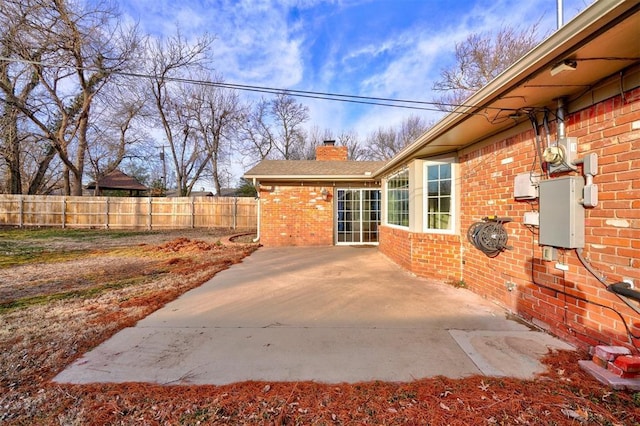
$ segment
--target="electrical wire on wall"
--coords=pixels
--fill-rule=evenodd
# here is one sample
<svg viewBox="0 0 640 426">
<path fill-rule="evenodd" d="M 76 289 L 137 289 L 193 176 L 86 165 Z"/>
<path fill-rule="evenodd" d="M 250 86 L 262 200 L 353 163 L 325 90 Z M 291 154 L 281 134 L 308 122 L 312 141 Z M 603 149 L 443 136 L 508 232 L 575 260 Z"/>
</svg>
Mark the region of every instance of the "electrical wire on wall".
<svg viewBox="0 0 640 426">
<path fill-rule="evenodd" d="M 588 299 L 566 291 L 566 280 L 563 273 L 563 289 L 558 289 L 548 285 L 536 281 L 535 274 L 535 264 L 534 259 L 536 258 L 535 247 L 536 246 L 535 235 L 532 235 L 531 273 L 531 282 L 538 287 L 554 292 L 556 294 L 563 294 L 565 301 L 565 308 L 564 325 L 568 326 L 567 321 L 566 310 L 568 309 L 567 300 L 567 296 L 580 301 L 609 310 L 615 313 L 620 319 L 626 331 L 628 341 L 640 354 L 640 347 L 634 343 L 634 340 L 640 340 L 640 335 L 633 334 L 622 313 L 614 308 Z"/>
<path fill-rule="evenodd" d="M 565 107 L 564 102 L 561 98 L 558 102 L 558 109 L 555 115 L 557 122 L 557 141 L 553 143 L 549 120 L 550 109 L 545 108 L 541 123 L 539 124 L 535 109 L 527 112 L 534 132 L 534 158 L 529 174 L 532 185 L 540 186 L 541 182 L 534 182 L 534 174 L 538 166 L 542 172 L 537 178 L 552 179 L 552 174 L 562 172 L 578 172 L 577 164 L 582 164 L 585 169 L 584 174 L 588 182 L 597 172 L 597 158 L 589 157 L 585 159 L 573 161 L 569 154 L 570 146 L 565 133 Z M 529 229 L 532 233 L 531 282 L 537 286 L 552 292 L 558 300 L 563 299 L 564 310 L 563 317 L 564 324 L 570 329 L 568 312 L 570 300 L 576 300 L 614 312 L 620 319 L 626 331 L 628 341 L 636 350 L 640 349 L 634 340 L 639 340 L 640 336 L 634 334 L 624 315 L 616 308 L 616 304 L 612 302 L 612 307 L 587 299 L 588 295 L 579 296 L 573 291 L 568 291 L 567 284 L 566 269 L 562 275 L 562 289 L 536 281 L 535 260 L 536 235 L 538 235 L 538 244 L 542 244 L 540 240 L 541 233 L 536 234 L 533 224 Z M 640 302 L 640 293 L 631 288 L 630 284 L 623 282 L 609 284 L 591 265 L 582 255 L 582 248 L 576 248 L 575 252 L 582 265 L 609 291 L 614 293 L 627 305 L 640 315 L 640 305 L 633 304 L 632 299 Z M 552 241 L 557 244 L 543 244 L 558 247 L 577 247 L 571 243 L 550 239 L 547 232 L 545 243 Z M 583 203 L 584 207 L 594 207 L 597 202 L 597 191 L 595 197 L 592 194 L 588 201 L 571 201 Z M 563 264 L 567 264 L 567 253 L 565 249 L 559 248 Z M 550 218 L 548 208 L 545 225 L 554 219 L 562 220 L 563 218 Z M 573 217 L 566 217 L 567 226 Z M 548 200 L 552 204 L 557 201 L 552 198 Z M 538 227 L 543 225 L 541 217 Z M 558 244 L 569 244 L 563 246 Z M 583 199 L 586 197 L 583 192 Z"/>
<path fill-rule="evenodd" d="M 587 271 L 591 273 L 597 280 L 605 286 L 607 290 L 615 294 L 626 304 L 632 309 L 640 315 L 640 307 L 635 305 L 620 294 L 616 290 L 615 292 L 614 286 L 621 284 L 627 284 L 623 282 L 611 284 L 608 284 L 606 280 L 602 276 L 598 274 L 590 263 L 584 258 L 583 254 L 583 249 L 579 248 L 575 250 L 578 258 Z M 636 300 L 640 301 L 640 292 L 634 291 L 629 292 L 630 296 L 635 296 Z M 626 288 L 630 288 L 630 286 Z"/>
<path fill-rule="evenodd" d="M 543 154 L 543 148 L 541 142 L 541 138 L 539 130 L 539 125 L 534 111 L 530 111 L 528 115 L 531 122 L 534 133 L 534 142 L 536 150 L 534 158 L 534 162 L 532 165 L 532 169 L 530 173 L 533 174 L 533 169 L 538 158 L 540 163 L 539 166 L 543 173 L 547 172 L 546 173 L 547 178 L 549 178 L 549 171 L 544 161 Z M 545 117 L 547 116 L 547 112 L 545 108 Z"/>
</svg>

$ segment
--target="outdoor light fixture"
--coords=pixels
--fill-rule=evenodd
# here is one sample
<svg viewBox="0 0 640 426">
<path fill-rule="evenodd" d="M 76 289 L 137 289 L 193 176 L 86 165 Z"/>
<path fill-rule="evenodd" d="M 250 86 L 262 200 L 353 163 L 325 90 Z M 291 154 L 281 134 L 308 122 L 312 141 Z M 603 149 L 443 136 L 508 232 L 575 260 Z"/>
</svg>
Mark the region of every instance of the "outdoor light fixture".
<svg viewBox="0 0 640 426">
<path fill-rule="evenodd" d="M 577 67 L 577 63 L 576 61 L 567 59 L 555 65 L 551 68 L 551 75 L 554 76 L 565 71 L 574 71 Z"/>
<path fill-rule="evenodd" d="M 329 191 L 325 188 L 323 187 L 321 190 L 321 194 L 322 198 L 324 201 L 328 201 L 329 197 Z"/>
</svg>

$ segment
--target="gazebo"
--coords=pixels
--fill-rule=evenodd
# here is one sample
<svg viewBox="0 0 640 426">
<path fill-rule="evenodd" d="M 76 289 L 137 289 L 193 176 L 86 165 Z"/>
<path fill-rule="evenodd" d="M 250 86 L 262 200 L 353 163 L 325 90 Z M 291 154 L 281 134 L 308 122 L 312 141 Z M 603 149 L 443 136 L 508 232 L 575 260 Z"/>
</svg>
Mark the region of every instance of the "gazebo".
<svg viewBox="0 0 640 426">
<path fill-rule="evenodd" d="M 86 187 L 86 189 L 94 191 L 94 195 L 104 195 L 103 191 L 128 191 L 128 196 L 140 196 L 142 192 L 148 191 L 150 189 L 142 184 L 135 178 L 126 174 L 121 171 L 116 169 L 102 177 L 96 182 L 90 182 Z"/>
</svg>

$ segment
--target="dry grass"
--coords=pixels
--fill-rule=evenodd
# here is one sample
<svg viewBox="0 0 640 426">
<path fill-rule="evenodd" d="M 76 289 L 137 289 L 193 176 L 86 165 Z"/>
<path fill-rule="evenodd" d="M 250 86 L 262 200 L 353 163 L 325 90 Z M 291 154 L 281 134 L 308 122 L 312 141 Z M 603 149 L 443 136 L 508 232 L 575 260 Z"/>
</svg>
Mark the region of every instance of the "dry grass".
<svg viewBox="0 0 640 426">
<path fill-rule="evenodd" d="M 224 231 L 193 234 L 135 235 L 119 237 L 116 243 L 107 236 L 101 235 L 87 245 L 72 237 L 66 247 L 59 236 L 52 237 L 57 255 L 50 255 L 46 237 L 38 242 L 39 251 L 30 254 L 31 262 L 11 261 L 7 254 L 0 275 L 0 424 L 110 424 L 114 425 L 275 424 L 328 424 L 537 425 L 570 424 L 629 425 L 640 424 L 640 393 L 609 391 L 577 368 L 577 354 L 561 352 L 549 355 L 545 361 L 549 367 L 547 375 L 531 381 L 491 378 L 477 376 L 459 380 L 436 378 L 404 383 L 373 382 L 356 384 L 280 383 L 245 382 L 223 386 L 165 386 L 141 383 L 78 385 L 59 385 L 49 381 L 65 366 L 121 329 L 130 325 L 249 254 L 256 248 L 251 244 L 222 245 L 218 242 Z M 13 239 L 4 232 L 4 253 L 11 252 L 11 240 L 24 249 L 35 240 L 20 236 Z M 74 250 L 75 256 L 59 256 L 67 250 Z"/>
</svg>

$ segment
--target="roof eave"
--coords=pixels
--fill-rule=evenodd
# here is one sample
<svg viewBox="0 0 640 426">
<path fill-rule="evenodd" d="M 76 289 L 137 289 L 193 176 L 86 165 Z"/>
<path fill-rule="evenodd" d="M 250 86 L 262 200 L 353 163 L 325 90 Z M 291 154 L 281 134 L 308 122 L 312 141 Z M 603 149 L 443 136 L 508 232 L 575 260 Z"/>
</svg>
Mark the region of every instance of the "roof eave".
<svg viewBox="0 0 640 426">
<path fill-rule="evenodd" d="M 356 176 L 352 175 L 252 175 L 246 174 L 242 177 L 246 179 L 251 180 L 255 179 L 259 181 L 325 181 L 329 182 L 340 181 L 342 182 L 347 181 L 375 181 L 373 174 L 369 175 L 360 175 Z"/>
<path fill-rule="evenodd" d="M 486 107 L 498 97 L 514 89 L 526 78 L 531 75 L 547 68 L 557 61 L 559 55 L 564 54 L 567 50 L 585 40 L 598 31 L 606 24 L 616 17 L 637 6 L 636 2 L 625 0 L 596 2 L 578 16 L 554 33 L 514 64 L 465 101 L 466 106 L 456 108 L 414 142 L 405 148 L 373 174 L 377 177 L 386 174 L 412 158 L 418 151 L 467 119 L 468 115 L 481 110 Z M 452 147 L 451 152 L 455 148 L 464 148 L 465 143 L 458 147 Z"/>
</svg>

